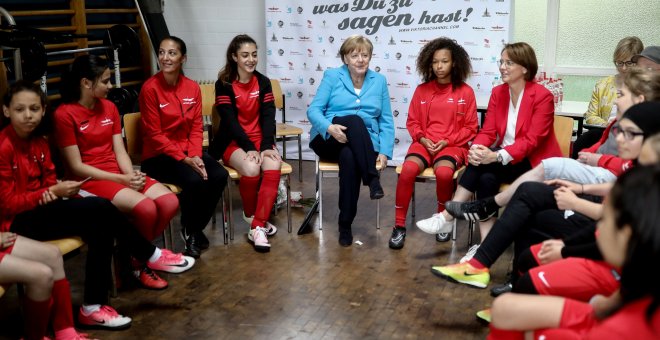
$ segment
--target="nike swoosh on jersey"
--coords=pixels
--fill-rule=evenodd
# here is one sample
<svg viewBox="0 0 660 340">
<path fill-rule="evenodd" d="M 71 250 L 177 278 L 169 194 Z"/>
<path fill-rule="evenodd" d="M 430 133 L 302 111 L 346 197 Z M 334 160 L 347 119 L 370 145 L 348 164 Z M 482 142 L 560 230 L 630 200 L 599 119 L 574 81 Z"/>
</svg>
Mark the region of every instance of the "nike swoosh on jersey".
<svg viewBox="0 0 660 340">
<path fill-rule="evenodd" d="M 160 108 L 163 108 L 169 105 L 169 103 L 164 103 L 166 104 L 159 104 Z"/>
</svg>

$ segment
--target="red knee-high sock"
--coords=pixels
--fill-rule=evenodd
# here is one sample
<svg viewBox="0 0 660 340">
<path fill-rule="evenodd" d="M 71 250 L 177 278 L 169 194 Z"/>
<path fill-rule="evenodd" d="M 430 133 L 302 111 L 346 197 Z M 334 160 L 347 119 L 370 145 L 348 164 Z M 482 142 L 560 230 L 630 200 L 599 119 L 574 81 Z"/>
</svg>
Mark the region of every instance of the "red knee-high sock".
<svg viewBox="0 0 660 340">
<path fill-rule="evenodd" d="M 415 162 L 409 161 L 404 161 L 397 183 L 395 199 L 395 226 L 400 226 L 404 227 L 406 224 L 406 217 L 414 188 L 415 178 L 419 173 L 419 167 Z"/>
<path fill-rule="evenodd" d="M 153 235 L 152 232 L 156 223 L 158 216 L 158 212 L 155 204 L 153 200 L 147 198 L 144 199 L 134 206 L 132 212 L 131 210 L 131 215 L 133 219 L 133 224 L 138 230 L 148 241 L 152 241 L 157 235 Z"/>
<path fill-rule="evenodd" d="M 452 168 L 444 166 L 438 166 L 434 171 L 436 178 L 436 193 L 438 201 L 438 205 L 437 212 L 439 213 L 445 210 L 445 202 L 451 199 L 452 195 L 454 191 L 454 184 L 453 177 L 454 171 Z"/>
<path fill-rule="evenodd" d="M 168 193 L 157 198 L 152 201 L 156 204 L 157 212 L 157 218 L 152 230 L 153 239 L 154 238 L 161 234 L 171 220 L 173 219 L 177 212 L 179 207 L 179 203 L 178 199 L 174 193 Z"/>
<path fill-rule="evenodd" d="M 252 228 L 256 228 L 258 226 L 264 227 L 266 221 L 268 221 L 273 205 L 277 197 L 277 194 L 280 177 L 280 170 L 263 170 L 263 176 L 257 200 L 255 215 L 252 224 Z"/>
<path fill-rule="evenodd" d="M 63 278 L 54 282 L 52 290 L 52 297 L 53 303 L 51 311 L 51 318 L 53 325 L 53 329 L 57 331 L 68 328 L 74 327 L 72 311 L 70 286 L 69 281 L 65 278 Z"/>
<path fill-rule="evenodd" d="M 257 193 L 259 184 L 260 176 L 241 176 L 239 184 L 239 190 L 243 205 L 243 210 L 246 216 L 250 217 L 255 214 L 255 211 L 257 203 Z"/>
<path fill-rule="evenodd" d="M 35 339 L 42 340 L 45 335 L 49 321 L 51 304 L 51 298 L 49 298 L 44 301 L 34 301 L 27 297 L 23 301 L 25 314 L 24 316 L 25 322 L 25 339 L 30 340 Z"/>
</svg>

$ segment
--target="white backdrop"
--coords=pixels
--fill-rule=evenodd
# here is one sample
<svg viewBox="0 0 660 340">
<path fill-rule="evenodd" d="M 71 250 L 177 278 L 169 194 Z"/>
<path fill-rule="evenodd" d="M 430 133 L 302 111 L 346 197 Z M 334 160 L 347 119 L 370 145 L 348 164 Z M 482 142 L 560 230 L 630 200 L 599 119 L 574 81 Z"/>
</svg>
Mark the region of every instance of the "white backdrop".
<svg viewBox="0 0 660 340">
<path fill-rule="evenodd" d="M 464 47 L 471 57 L 473 72 L 468 82 L 474 90 L 480 105 L 486 105 L 494 77 L 499 75 L 497 64 L 503 44 L 509 41 L 512 18 L 511 12 L 512 6 L 511 0 L 365 0 L 343 1 L 311 0 L 265 0 L 266 8 L 267 76 L 280 80 L 286 99 L 286 122 L 303 128 L 303 159 L 314 159 L 313 152 L 308 148 L 310 124 L 306 116 L 306 109 L 313 98 L 325 69 L 342 66 L 338 51 L 345 37 L 354 34 L 361 34 L 369 38 L 374 45 L 370 68 L 385 75 L 388 83 L 396 129 L 395 133 L 394 164 L 400 163 L 404 157 L 411 140 L 405 125 L 410 100 L 415 88 L 420 82 L 415 63 L 419 51 L 426 42 L 441 36 L 451 37 Z M 287 157 L 296 158 L 297 149 L 291 144 L 287 149 Z"/>
</svg>

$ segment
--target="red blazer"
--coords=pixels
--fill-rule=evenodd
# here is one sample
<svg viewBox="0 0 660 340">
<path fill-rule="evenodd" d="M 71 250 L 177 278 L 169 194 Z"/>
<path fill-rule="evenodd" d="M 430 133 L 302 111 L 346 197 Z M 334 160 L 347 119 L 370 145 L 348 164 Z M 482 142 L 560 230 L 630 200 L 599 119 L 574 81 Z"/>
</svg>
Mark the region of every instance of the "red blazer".
<svg viewBox="0 0 660 340">
<path fill-rule="evenodd" d="M 528 158 L 533 168 L 544 159 L 552 157 L 563 157 L 554 133 L 554 104 L 552 94 L 542 86 L 533 82 L 527 82 L 524 91 L 520 106 L 516 125 L 515 140 L 513 144 L 503 148 L 513 157 L 512 163 L 517 163 Z M 510 100 L 509 84 L 504 84 L 493 88 L 483 126 L 472 143 L 487 146 L 499 146 L 505 134 Z"/>
</svg>

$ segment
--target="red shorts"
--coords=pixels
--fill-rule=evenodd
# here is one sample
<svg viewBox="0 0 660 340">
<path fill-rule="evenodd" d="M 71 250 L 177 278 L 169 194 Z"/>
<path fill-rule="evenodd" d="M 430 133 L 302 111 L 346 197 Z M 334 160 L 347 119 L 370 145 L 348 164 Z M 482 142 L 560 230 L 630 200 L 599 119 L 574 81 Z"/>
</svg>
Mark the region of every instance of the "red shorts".
<svg viewBox="0 0 660 340">
<path fill-rule="evenodd" d="M 443 158 L 445 159 L 450 158 L 454 160 L 456 169 L 460 168 L 464 164 L 467 157 L 468 149 L 461 147 L 446 147 L 444 148 L 436 154 L 432 156 L 422 144 L 418 142 L 413 142 L 407 151 L 406 158 L 413 155 L 418 157 L 423 160 L 425 167 L 431 167 L 439 160 Z"/>
<path fill-rule="evenodd" d="M 560 296 L 581 301 L 589 301 L 594 295 L 598 294 L 609 296 L 620 287 L 619 274 L 612 266 L 602 261 L 597 261 L 581 258 L 567 258 L 537 267 L 530 269 L 528 273 L 538 293 L 542 295 L 547 295 Z"/>
<path fill-rule="evenodd" d="M 237 141 L 231 141 L 231 142 L 225 150 L 222 157 L 223 162 L 225 165 L 229 165 L 229 160 L 231 156 L 236 150 L 241 149 L 241 147 L 235 142 Z M 250 139 L 251 141 L 254 145 L 257 150 L 260 150 L 261 138 L 253 138 L 255 139 Z"/>
<path fill-rule="evenodd" d="M 105 180 L 91 180 L 83 184 L 78 195 L 82 197 L 94 196 L 104 198 L 109 200 L 113 200 L 117 193 L 121 190 L 129 187 L 119 183 L 113 181 Z M 139 192 L 143 194 L 151 187 L 159 182 L 147 176 L 144 188 Z"/>
</svg>

